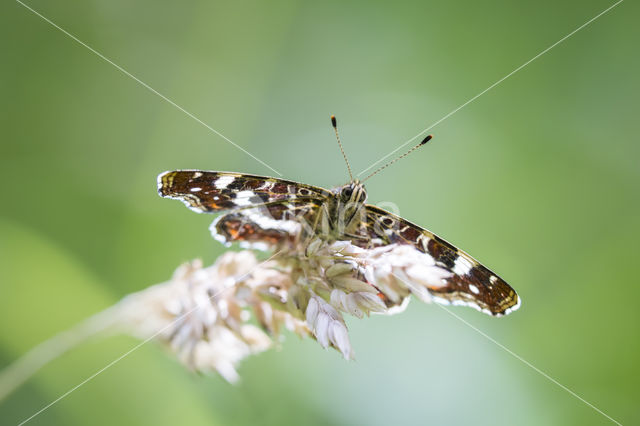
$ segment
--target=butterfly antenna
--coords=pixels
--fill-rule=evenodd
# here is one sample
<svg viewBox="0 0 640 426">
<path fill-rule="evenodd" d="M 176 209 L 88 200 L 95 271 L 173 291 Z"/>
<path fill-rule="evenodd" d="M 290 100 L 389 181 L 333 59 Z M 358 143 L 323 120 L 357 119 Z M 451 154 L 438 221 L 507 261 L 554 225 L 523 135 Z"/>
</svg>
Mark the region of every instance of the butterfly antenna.
<svg viewBox="0 0 640 426">
<path fill-rule="evenodd" d="M 354 181 L 351 168 L 349 162 L 345 153 L 338 133 L 336 117 L 333 114 L 331 117 L 331 122 L 334 129 L 337 140 L 338 143 L 342 154 L 346 163 L 351 182 L 353 182 Z"/>
<path fill-rule="evenodd" d="M 377 174 L 384 169 L 407 156 L 416 150 L 424 145 L 432 139 L 433 135 L 428 135 L 418 144 L 402 155 L 382 166 L 370 174 L 365 178 L 361 182 L 365 181 Z"/>
</svg>

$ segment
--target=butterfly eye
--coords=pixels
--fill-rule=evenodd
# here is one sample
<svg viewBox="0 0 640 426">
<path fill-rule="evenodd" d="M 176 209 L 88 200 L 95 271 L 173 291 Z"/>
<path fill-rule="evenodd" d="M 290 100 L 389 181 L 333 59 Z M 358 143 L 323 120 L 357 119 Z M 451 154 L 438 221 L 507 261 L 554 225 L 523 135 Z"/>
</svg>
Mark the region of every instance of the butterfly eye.
<svg viewBox="0 0 640 426">
<path fill-rule="evenodd" d="M 346 202 L 347 201 L 350 199 L 353 193 L 353 188 L 349 186 L 344 188 L 343 188 L 341 192 L 341 196 L 342 200 Z"/>
</svg>

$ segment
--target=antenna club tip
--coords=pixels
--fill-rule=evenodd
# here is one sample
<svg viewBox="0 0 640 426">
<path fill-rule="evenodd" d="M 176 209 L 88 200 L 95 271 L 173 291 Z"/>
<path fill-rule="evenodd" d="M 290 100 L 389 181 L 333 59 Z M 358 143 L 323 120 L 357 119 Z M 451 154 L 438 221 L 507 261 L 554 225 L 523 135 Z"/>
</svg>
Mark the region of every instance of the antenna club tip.
<svg viewBox="0 0 640 426">
<path fill-rule="evenodd" d="M 422 140 L 421 145 L 423 145 L 430 141 L 433 137 L 433 135 L 429 135 L 427 136 Z"/>
<path fill-rule="evenodd" d="M 335 115 L 331 115 L 331 121 L 332 125 L 334 128 L 337 127 L 337 123 Z"/>
</svg>

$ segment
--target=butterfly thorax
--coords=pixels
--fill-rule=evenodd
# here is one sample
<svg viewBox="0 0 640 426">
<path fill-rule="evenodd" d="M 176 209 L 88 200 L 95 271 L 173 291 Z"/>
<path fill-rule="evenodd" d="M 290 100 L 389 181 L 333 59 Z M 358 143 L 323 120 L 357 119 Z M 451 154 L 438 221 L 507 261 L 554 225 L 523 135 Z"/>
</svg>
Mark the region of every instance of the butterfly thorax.
<svg viewBox="0 0 640 426">
<path fill-rule="evenodd" d="M 327 200 L 323 207 L 318 227 L 316 231 L 321 236 L 331 239 L 342 239 L 355 235 L 364 218 L 367 195 L 363 184 L 356 180 L 345 185 L 333 189 L 334 196 Z"/>
</svg>

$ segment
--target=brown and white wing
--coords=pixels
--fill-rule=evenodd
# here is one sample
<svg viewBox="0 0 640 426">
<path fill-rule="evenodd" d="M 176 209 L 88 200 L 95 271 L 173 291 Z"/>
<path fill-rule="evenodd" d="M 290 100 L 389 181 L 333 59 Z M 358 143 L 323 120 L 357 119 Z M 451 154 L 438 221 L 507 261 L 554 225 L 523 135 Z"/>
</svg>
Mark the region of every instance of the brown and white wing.
<svg viewBox="0 0 640 426">
<path fill-rule="evenodd" d="M 158 176 L 158 192 L 160 196 L 180 200 L 189 208 L 200 213 L 214 213 L 287 200 L 294 200 L 300 198 L 321 200 L 332 195 L 330 191 L 321 188 L 292 181 L 262 176 L 238 173 L 194 170 L 167 171 Z"/>
<path fill-rule="evenodd" d="M 210 229 L 215 239 L 226 245 L 237 241 L 243 247 L 264 250 L 272 249 L 277 246 L 287 246 L 292 247 L 302 241 L 312 232 L 322 204 L 320 200 L 299 198 L 291 200 L 277 201 L 260 206 L 236 210 L 221 216 L 212 223 Z"/>
<path fill-rule="evenodd" d="M 366 217 L 362 232 L 367 237 L 353 242 L 366 247 L 367 241 L 375 246 L 391 244 L 408 244 L 420 251 L 430 255 L 438 266 L 452 273 L 450 277 L 445 279 L 445 285 L 426 288 L 437 303 L 470 306 L 490 315 L 499 316 L 507 314 L 517 309 L 521 303 L 518 295 L 504 280 L 474 259 L 468 254 L 432 233 L 400 217 L 375 206 L 366 205 Z"/>
</svg>

